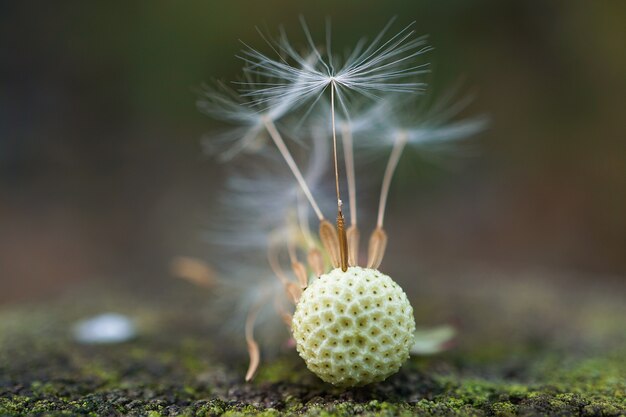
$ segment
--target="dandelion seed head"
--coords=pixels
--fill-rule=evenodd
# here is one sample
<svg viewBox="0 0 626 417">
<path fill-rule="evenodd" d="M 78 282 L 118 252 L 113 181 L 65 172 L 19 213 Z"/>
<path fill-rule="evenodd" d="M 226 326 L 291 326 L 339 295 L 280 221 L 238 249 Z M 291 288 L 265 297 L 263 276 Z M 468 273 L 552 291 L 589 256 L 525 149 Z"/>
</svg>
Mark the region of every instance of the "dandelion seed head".
<svg viewBox="0 0 626 417">
<path fill-rule="evenodd" d="M 346 272 L 336 269 L 314 281 L 304 292 L 293 317 L 292 327 L 297 349 L 309 369 L 325 381 L 340 386 L 359 386 L 383 380 L 395 373 L 409 356 L 409 348 L 413 345 L 415 326 L 412 308 L 403 290 L 389 277 L 376 270 L 351 266 Z"/>
<path fill-rule="evenodd" d="M 427 86 L 419 77 L 430 69 L 421 56 L 430 50 L 425 37 L 416 37 L 412 24 L 389 36 L 392 20 L 370 41 L 363 39 L 344 55 L 333 54 L 330 26 L 327 22 L 325 45 L 319 48 L 305 20 L 301 19 L 306 45 L 304 49 L 296 49 L 282 28 L 276 39 L 260 34 L 274 54 L 267 54 L 245 43 L 238 57 L 244 61 L 243 76 L 235 84 L 238 91 L 222 86 L 205 91 L 197 106 L 202 110 L 228 127 L 206 140 L 206 149 L 229 163 L 226 185 L 217 200 L 218 207 L 206 235 L 216 259 L 211 261 L 221 275 L 229 277 L 219 291 L 239 295 L 235 328 L 243 330 L 250 357 L 246 381 L 252 378 L 262 359 L 254 332 L 276 347 L 272 327 L 281 322 L 292 331 L 298 351 L 310 370 L 326 381 L 341 386 L 355 386 L 385 379 L 401 367 L 415 341 L 413 310 L 404 292 L 391 278 L 379 271 L 389 239 L 383 225 L 389 188 L 405 147 L 440 147 L 484 130 L 486 118 L 456 119 L 469 100 L 452 100 L 453 93 L 431 102 L 421 94 Z M 364 185 L 372 185 L 375 170 L 367 169 L 357 180 L 362 155 L 382 153 L 389 156 L 382 180 L 375 179 L 380 191 L 377 221 L 367 246 L 367 268 L 360 267 L 362 258 L 357 210 L 358 194 Z M 336 227 L 326 216 L 335 209 Z M 340 194 L 347 189 L 347 199 Z"/>
</svg>

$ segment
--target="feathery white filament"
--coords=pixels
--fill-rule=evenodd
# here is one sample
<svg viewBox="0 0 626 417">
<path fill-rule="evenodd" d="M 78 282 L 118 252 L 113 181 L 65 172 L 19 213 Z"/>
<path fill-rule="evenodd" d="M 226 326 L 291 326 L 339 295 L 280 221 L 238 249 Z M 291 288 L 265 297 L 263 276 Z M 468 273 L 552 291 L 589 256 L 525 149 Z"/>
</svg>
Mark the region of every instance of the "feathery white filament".
<svg viewBox="0 0 626 417">
<path fill-rule="evenodd" d="M 257 83 L 243 83 L 243 95 L 250 98 L 253 105 L 263 104 L 272 107 L 288 99 L 295 106 L 310 100 L 317 101 L 327 86 L 332 83 L 337 90 L 343 88 L 354 91 L 369 97 L 376 97 L 376 93 L 407 92 L 414 92 L 424 87 L 423 83 L 410 80 L 413 76 L 426 72 L 427 65 L 412 65 L 412 59 L 430 50 L 425 41 L 424 37 L 413 39 L 412 23 L 386 41 L 381 41 L 393 21 L 389 22 L 367 48 L 363 49 L 364 41 L 360 42 L 339 69 L 335 69 L 330 50 L 330 30 L 327 26 L 327 62 L 316 47 L 306 23 L 302 20 L 303 30 L 312 56 L 316 58 L 315 62 L 305 58 L 291 46 L 283 31 L 279 41 L 271 45 L 273 50 L 282 52 L 277 59 L 273 59 L 244 43 L 245 48 L 239 57 L 247 64 L 246 73 L 259 77 L 265 81 Z M 296 66 L 289 64 L 288 59 L 295 62 Z"/>
</svg>

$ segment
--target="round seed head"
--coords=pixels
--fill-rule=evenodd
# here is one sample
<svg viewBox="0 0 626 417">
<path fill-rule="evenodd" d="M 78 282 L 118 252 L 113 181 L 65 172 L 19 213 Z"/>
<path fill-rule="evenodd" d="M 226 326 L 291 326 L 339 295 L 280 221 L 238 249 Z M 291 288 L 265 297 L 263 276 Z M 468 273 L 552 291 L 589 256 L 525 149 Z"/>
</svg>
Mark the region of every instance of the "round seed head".
<svg viewBox="0 0 626 417">
<path fill-rule="evenodd" d="M 326 382 L 342 387 L 359 386 L 380 381 L 397 372 L 409 355 L 409 349 L 413 342 L 415 327 L 412 308 L 403 290 L 388 276 L 374 269 L 351 267 L 345 272 L 338 268 L 322 276 L 305 289 L 293 315 L 292 329 L 298 352 L 305 361 L 308 368 Z"/>
</svg>

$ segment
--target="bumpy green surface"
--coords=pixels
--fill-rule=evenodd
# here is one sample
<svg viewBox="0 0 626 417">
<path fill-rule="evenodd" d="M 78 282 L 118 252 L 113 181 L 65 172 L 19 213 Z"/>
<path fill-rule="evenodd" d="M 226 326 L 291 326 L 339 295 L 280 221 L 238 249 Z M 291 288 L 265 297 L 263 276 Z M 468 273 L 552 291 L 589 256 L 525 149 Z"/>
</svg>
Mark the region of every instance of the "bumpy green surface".
<svg viewBox="0 0 626 417">
<path fill-rule="evenodd" d="M 86 346 L 74 344 L 68 336 L 69 323 L 84 314 L 46 307 L 0 310 L 0 416 L 107 416 L 111 415 L 138 416 L 347 416 L 393 416 L 397 415 L 472 416 L 552 415 L 569 416 L 626 416 L 626 355 L 623 317 L 624 305 L 607 295 L 596 299 L 583 290 L 580 297 L 560 304 L 559 291 L 553 295 L 544 287 L 536 294 L 506 290 L 520 303 L 494 297 L 492 304 L 477 302 L 476 295 L 455 301 L 455 308 L 467 312 L 459 323 L 460 337 L 455 348 L 439 356 L 409 359 L 399 372 L 383 382 L 357 389 L 345 390 L 323 383 L 305 367 L 295 350 L 282 346 L 272 359 L 265 353 L 257 378 L 249 385 L 242 381 L 248 363 L 245 354 L 233 352 L 234 343 L 220 343 L 207 328 L 210 324 L 190 314 L 199 310 L 188 302 L 177 304 L 169 301 L 167 310 L 158 305 L 139 310 L 136 304 L 119 303 L 116 310 L 140 318 L 140 336 L 132 342 L 110 346 Z M 413 305 L 437 314 L 426 297 Z M 432 306 L 440 305 L 442 300 L 433 300 Z M 90 300 L 90 309 L 99 311 Z"/>
<path fill-rule="evenodd" d="M 415 326 L 412 308 L 403 290 L 388 276 L 376 270 L 350 266 L 345 273 L 338 268 L 314 281 L 304 292 L 296 308 L 292 324 L 292 330 L 299 354 L 305 361 L 308 368 L 326 382 L 339 386 L 360 386 L 383 380 L 396 373 L 409 356 L 409 349 L 413 342 Z"/>
</svg>

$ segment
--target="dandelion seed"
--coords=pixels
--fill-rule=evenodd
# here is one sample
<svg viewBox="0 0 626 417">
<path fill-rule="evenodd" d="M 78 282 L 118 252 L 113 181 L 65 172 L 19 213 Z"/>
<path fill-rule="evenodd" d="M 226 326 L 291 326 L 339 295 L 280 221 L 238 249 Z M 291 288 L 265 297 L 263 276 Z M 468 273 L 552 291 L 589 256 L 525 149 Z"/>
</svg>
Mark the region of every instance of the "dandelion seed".
<svg viewBox="0 0 626 417">
<path fill-rule="evenodd" d="M 305 21 L 301 17 L 301 22 L 312 56 L 317 58 L 314 65 L 295 50 L 289 43 L 285 34 L 272 48 L 276 53 L 278 49 L 298 65 L 291 65 L 285 58 L 273 59 L 247 45 L 240 58 L 247 63 L 246 74 L 268 79 L 266 83 L 243 83 L 244 96 L 251 97 L 253 105 L 280 103 L 282 99 L 296 104 L 295 97 L 303 104 L 312 98 L 314 104 L 319 100 L 326 89 L 330 89 L 330 99 L 333 151 L 337 205 L 337 230 L 339 241 L 341 269 L 345 272 L 349 264 L 348 241 L 340 193 L 335 114 L 335 100 L 342 108 L 345 116 L 349 118 L 344 90 L 375 98 L 381 92 L 413 92 L 424 86 L 407 78 L 425 72 L 426 65 L 413 65 L 410 60 L 430 50 L 425 44 L 425 38 L 413 39 L 412 23 L 386 41 L 381 41 L 392 22 L 392 20 L 367 47 L 363 49 L 364 42 L 359 43 L 340 69 L 335 70 L 331 51 L 330 32 L 328 24 L 326 44 L 329 58 L 325 60 L 316 46 Z M 348 130 L 342 135 L 351 204 L 351 241 L 358 246 L 358 231 L 356 221 L 356 198 L 351 136 Z M 309 191 L 292 165 L 293 161 L 284 152 L 284 144 L 276 138 L 277 132 L 272 126 L 267 126 L 269 131 L 312 205 L 316 208 Z M 317 213 L 321 222 L 324 218 Z M 353 250 L 352 258 L 356 258 Z"/>
<path fill-rule="evenodd" d="M 374 140 L 370 140 L 370 144 L 377 147 L 391 143 L 392 148 L 390 153 L 381 188 L 377 224 L 377 228 L 383 227 L 387 199 L 391 182 L 401 156 L 406 146 L 419 147 L 440 145 L 447 142 L 463 139 L 471 136 L 485 129 L 487 122 L 486 117 L 480 117 L 449 123 L 450 119 L 456 115 L 470 103 L 471 97 L 460 100 L 455 103 L 452 102 L 453 93 L 452 91 L 436 102 L 433 106 L 425 111 L 414 111 L 407 116 L 401 112 L 394 112 L 395 116 L 389 115 L 381 137 L 387 139 L 382 141 L 378 138 Z M 408 105 L 405 100 L 400 99 L 395 105 L 399 107 Z"/>
</svg>

